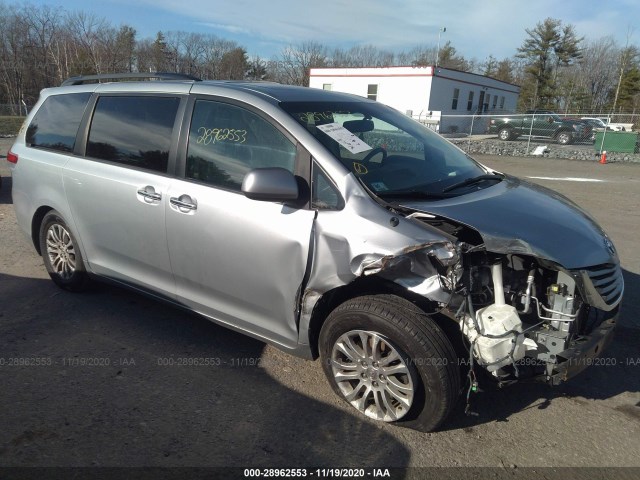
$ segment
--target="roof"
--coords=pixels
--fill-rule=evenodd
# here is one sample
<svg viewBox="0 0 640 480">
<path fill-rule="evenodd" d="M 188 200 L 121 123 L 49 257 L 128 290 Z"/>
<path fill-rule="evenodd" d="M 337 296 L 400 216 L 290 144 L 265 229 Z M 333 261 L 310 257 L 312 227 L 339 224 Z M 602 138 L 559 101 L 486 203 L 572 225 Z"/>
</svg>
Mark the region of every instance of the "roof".
<svg viewBox="0 0 640 480">
<path fill-rule="evenodd" d="M 201 86 L 209 85 L 226 88 L 240 90 L 250 93 L 257 93 L 271 98 L 279 102 L 307 102 L 324 101 L 328 102 L 335 101 L 368 101 L 365 98 L 350 94 L 306 87 L 286 85 L 270 82 L 223 81 L 202 81 Z"/>
<path fill-rule="evenodd" d="M 310 77 L 436 77 L 449 78 L 441 74 L 444 73 L 466 76 L 487 81 L 496 82 L 505 86 L 515 87 L 521 89 L 519 85 L 507 82 L 488 76 L 466 71 L 445 67 L 430 65 L 415 65 L 411 66 L 361 67 L 330 67 L 310 68 Z M 448 79 L 462 81 L 457 78 L 450 78 Z"/>
<path fill-rule="evenodd" d="M 370 101 L 363 97 L 345 93 L 328 91 L 313 88 L 288 85 L 265 81 L 200 80 L 194 79 L 187 79 L 181 80 L 179 76 L 162 78 L 161 74 L 135 76 L 115 74 L 113 75 L 74 77 L 68 80 L 60 87 L 53 87 L 42 91 L 50 94 L 61 88 L 68 92 L 94 91 L 103 92 L 150 92 L 161 93 L 165 92 L 178 93 L 187 93 L 196 85 L 199 92 L 206 92 L 207 87 L 214 87 L 220 94 L 220 89 L 238 91 L 251 95 L 257 96 L 273 103 L 284 102 L 366 102 Z M 121 78 L 125 81 L 111 81 L 96 83 L 85 83 L 85 80 L 96 81 L 97 77 L 108 78 Z M 159 80 L 145 81 L 126 81 L 133 78 L 142 78 L 145 77 L 152 77 Z"/>
</svg>

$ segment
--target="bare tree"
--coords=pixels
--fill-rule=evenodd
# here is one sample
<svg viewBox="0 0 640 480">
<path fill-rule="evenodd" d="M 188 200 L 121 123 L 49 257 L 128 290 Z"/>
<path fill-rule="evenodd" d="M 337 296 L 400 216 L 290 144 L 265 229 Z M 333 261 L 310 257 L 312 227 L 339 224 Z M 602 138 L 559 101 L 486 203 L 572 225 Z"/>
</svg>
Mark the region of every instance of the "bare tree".
<svg viewBox="0 0 640 480">
<path fill-rule="evenodd" d="M 282 82 L 288 84 L 309 86 L 309 76 L 311 68 L 324 67 L 328 65 L 328 52 L 326 47 L 314 41 L 308 41 L 295 46 L 291 45 L 284 48 L 281 53 L 278 71 L 278 75 Z"/>
</svg>

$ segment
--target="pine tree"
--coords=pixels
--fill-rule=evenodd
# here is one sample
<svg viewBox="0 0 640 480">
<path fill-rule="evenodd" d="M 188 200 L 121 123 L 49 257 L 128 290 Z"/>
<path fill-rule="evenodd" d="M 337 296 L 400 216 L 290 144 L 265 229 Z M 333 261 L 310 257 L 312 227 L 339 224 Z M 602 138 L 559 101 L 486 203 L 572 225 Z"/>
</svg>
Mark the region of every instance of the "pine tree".
<svg viewBox="0 0 640 480">
<path fill-rule="evenodd" d="M 525 29 L 528 36 L 518 50 L 518 57 L 528 61 L 525 71 L 531 85 L 523 89 L 531 98 L 521 98 L 524 104 L 528 104 L 531 108 L 540 107 L 556 107 L 556 96 L 555 92 L 558 75 L 558 69 L 562 66 L 567 66 L 581 58 L 580 44 L 583 39 L 576 36 L 573 25 L 562 26 L 561 20 L 548 18 L 538 23 L 534 29 Z"/>
</svg>

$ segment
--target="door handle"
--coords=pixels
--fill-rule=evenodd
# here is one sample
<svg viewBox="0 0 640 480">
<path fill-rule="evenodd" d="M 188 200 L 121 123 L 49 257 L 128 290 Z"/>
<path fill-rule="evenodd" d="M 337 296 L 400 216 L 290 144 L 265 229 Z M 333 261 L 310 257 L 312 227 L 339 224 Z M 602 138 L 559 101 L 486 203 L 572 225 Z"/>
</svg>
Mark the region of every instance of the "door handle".
<svg viewBox="0 0 640 480">
<path fill-rule="evenodd" d="M 197 209 L 197 202 L 191 199 L 190 195 L 182 195 L 179 197 L 170 197 L 170 203 L 175 206 L 179 209 L 190 210 L 192 211 Z"/>
<path fill-rule="evenodd" d="M 155 192 L 155 190 L 153 186 L 147 186 L 145 187 L 140 189 L 136 192 L 140 195 L 146 200 L 153 201 L 160 201 L 162 198 L 162 194 L 157 192 Z"/>
</svg>

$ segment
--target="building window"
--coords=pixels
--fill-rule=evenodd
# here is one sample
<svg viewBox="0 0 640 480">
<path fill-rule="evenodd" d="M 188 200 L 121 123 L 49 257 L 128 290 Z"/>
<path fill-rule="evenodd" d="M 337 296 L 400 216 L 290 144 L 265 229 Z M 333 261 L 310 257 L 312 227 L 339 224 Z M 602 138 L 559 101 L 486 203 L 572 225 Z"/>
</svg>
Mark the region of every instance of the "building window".
<svg viewBox="0 0 640 480">
<path fill-rule="evenodd" d="M 500 109 L 504 109 L 505 101 L 505 96 L 501 96 L 500 101 Z"/>
<path fill-rule="evenodd" d="M 495 110 L 496 108 L 498 98 L 496 94 L 495 96 L 494 94 L 493 99 L 492 109 Z"/>
<path fill-rule="evenodd" d="M 483 106 L 483 112 L 485 112 L 489 109 L 490 99 L 491 101 L 491 96 L 492 95 L 488 94 L 485 96 L 485 100 Z"/>
<path fill-rule="evenodd" d="M 331 91 L 332 89 L 332 84 L 330 84 L 326 83 L 328 84 L 323 84 L 323 90 Z"/>
<path fill-rule="evenodd" d="M 470 111 L 472 110 L 474 94 L 473 90 L 469 92 L 467 107 L 467 110 Z"/>
<path fill-rule="evenodd" d="M 378 84 L 370 84 L 368 85 L 367 94 L 367 98 L 376 101 L 374 100 L 377 100 Z"/>
<path fill-rule="evenodd" d="M 458 88 L 455 88 L 453 94 L 452 106 L 452 110 L 457 110 L 458 102 L 459 95 L 460 91 Z"/>
</svg>

